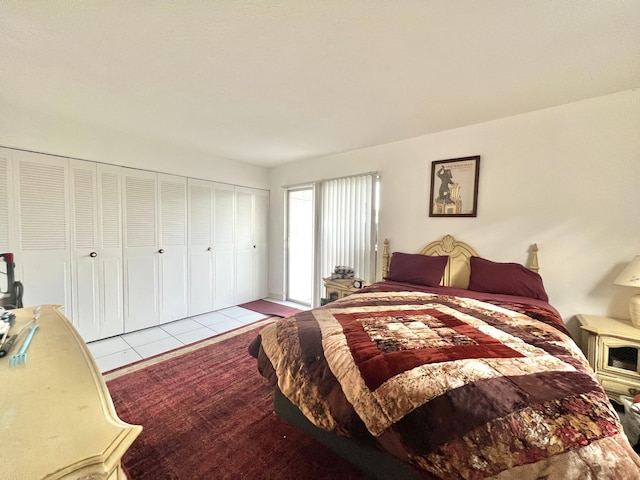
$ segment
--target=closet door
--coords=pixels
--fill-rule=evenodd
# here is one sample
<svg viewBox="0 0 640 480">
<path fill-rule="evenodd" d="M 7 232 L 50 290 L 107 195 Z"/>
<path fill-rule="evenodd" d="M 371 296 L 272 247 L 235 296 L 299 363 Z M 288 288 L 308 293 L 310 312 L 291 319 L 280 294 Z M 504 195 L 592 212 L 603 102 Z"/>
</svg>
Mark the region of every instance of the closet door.
<svg viewBox="0 0 640 480">
<path fill-rule="evenodd" d="M 159 204 L 159 260 L 160 322 L 163 323 L 187 317 L 187 179 L 182 177 L 158 174 Z"/>
<path fill-rule="evenodd" d="M 254 260 L 253 291 L 254 298 L 259 299 L 268 297 L 268 247 L 269 225 L 269 192 L 262 190 L 256 190 L 254 194 L 253 236 L 255 248 Z"/>
<path fill-rule="evenodd" d="M 236 305 L 236 275 L 234 249 L 235 229 L 234 219 L 235 215 L 235 194 L 233 185 L 214 184 L 214 287 L 214 310 Z"/>
<path fill-rule="evenodd" d="M 267 191 L 240 187 L 236 187 L 235 195 L 236 199 L 236 214 L 235 218 L 236 236 L 235 241 L 236 277 L 236 303 L 243 303 L 268 296 L 268 270 L 267 259 L 268 219 L 269 197 Z"/>
<path fill-rule="evenodd" d="M 100 286 L 99 294 L 101 317 L 101 338 L 124 333 L 124 310 L 123 259 L 122 178 L 122 167 L 97 164 L 98 182 L 98 237 L 99 241 L 98 250 Z"/>
<path fill-rule="evenodd" d="M 213 310 L 214 298 L 214 265 L 213 242 L 214 216 L 214 196 L 213 183 L 200 180 L 188 179 L 188 186 L 188 311 L 188 315 L 197 315 Z"/>
<path fill-rule="evenodd" d="M 157 177 L 156 173 L 123 168 L 123 196 L 124 234 L 123 251 L 124 281 L 124 313 L 125 331 L 130 332 L 159 324 L 159 261 L 157 207 Z"/>
<path fill-rule="evenodd" d="M 74 313 L 72 320 L 86 342 L 120 334 L 124 332 L 122 279 L 121 204 L 120 168 L 84 161 L 70 160 L 72 256 L 72 286 Z"/>
<path fill-rule="evenodd" d="M 15 211 L 14 205 L 12 165 L 12 152 L 0 147 L 0 253 L 13 253 L 15 250 L 15 235 L 10 234 L 13 230 L 14 221 L 13 214 Z M 6 262 L 2 262 L 0 266 L 0 297 L 2 301 L 1 305 L 5 307 L 15 306 L 15 301 L 11 294 L 12 285 L 10 285 L 7 275 L 8 271 Z M 13 280 L 18 280 L 15 276 Z"/>
<path fill-rule="evenodd" d="M 68 160 L 62 158 L 25 152 L 15 151 L 14 156 L 18 243 L 16 247 L 16 278 L 20 279 L 24 287 L 24 295 L 23 302 L 25 306 L 33 306 L 43 304 L 56 304 L 64 306 L 66 316 L 73 318 L 71 283 L 71 266 L 69 217 Z"/>
<path fill-rule="evenodd" d="M 4 149 L 0 147 L 0 253 L 13 253 L 14 241 L 13 243 L 11 233 L 13 222 L 12 212 L 14 212 L 13 199 L 14 201 L 12 178 L 13 180 L 12 170 L 11 151 Z M 0 283 L 0 290 L 5 294 L 7 290 L 6 280 Z M 6 273 L 6 269 L 2 267 L 1 271 Z"/>
<path fill-rule="evenodd" d="M 250 189 L 237 187 L 235 194 L 236 205 L 235 228 L 235 256 L 236 278 L 236 303 L 240 304 L 254 300 L 253 293 L 254 246 L 252 233 L 253 215 L 253 195 Z"/>
<path fill-rule="evenodd" d="M 97 175 L 95 163 L 73 160 L 69 161 L 71 189 L 72 275 L 72 293 L 74 309 L 74 317 L 69 317 L 85 341 L 92 341 L 100 338 L 101 316 L 99 294 L 100 282 L 97 255 L 98 233 L 97 222 L 98 218 L 97 207 Z"/>
</svg>

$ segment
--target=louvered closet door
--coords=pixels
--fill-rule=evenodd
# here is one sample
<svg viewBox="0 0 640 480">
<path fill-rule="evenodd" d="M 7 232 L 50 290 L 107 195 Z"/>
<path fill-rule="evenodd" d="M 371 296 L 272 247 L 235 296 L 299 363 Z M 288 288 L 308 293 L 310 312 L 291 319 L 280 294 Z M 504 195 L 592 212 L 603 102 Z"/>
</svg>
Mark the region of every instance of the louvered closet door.
<svg viewBox="0 0 640 480">
<path fill-rule="evenodd" d="M 257 299 L 253 297 L 254 274 L 254 259 L 256 246 L 253 241 L 253 228 L 254 196 L 252 190 L 246 188 L 236 187 L 235 195 L 236 203 L 235 230 L 236 292 L 236 304 L 244 303 Z"/>
<path fill-rule="evenodd" d="M 188 184 L 188 310 L 189 316 L 205 313 L 213 310 L 214 287 L 213 258 L 214 260 L 213 245 L 214 199 L 213 182 L 189 179 Z"/>
<path fill-rule="evenodd" d="M 187 317 L 187 182 L 186 177 L 173 176 L 158 174 L 159 199 L 160 241 L 159 269 L 160 273 L 160 321 L 163 323 Z"/>
<path fill-rule="evenodd" d="M 236 187 L 235 191 L 236 205 L 235 228 L 236 228 L 235 247 L 236 273 L 236 298 L 237 304 L 268 297 L 268 229 L 269 207 L 269 191 L 240 187 Z"/>
<path fill-rule="evenodd" d="M 71 160 L 69 164 L 71 185 L 72 278 L 74 313 L 73 322 L 86 342 L 120 334 L 124 332 L 122 265 L 121 202 L 120 167 L 97 164 L 93 162 Z"/>
<path fill-rule="evenodd" d="M 70 318 L 85 341 L 100 339 L 100 323 L 101 318 L 99 294 L 99 285 L 100 281 L 97 255 L 98 233 L 97 222 L 98 218 L 97 205 L 97 176 L 96 163 L 71 160 L 69 164 L 71 185 L 72 278 L 72 293 L 74 309 L 74 315 Z"/>
<path fill-rule="evenodd" d="M 10 228 L 13 224 L 14 219 L 12 215 L 15 210 L 13 203 L 14 199 L 13 193 L 12 174 L 12 151 L 0 147 L 0 253 L 9 253 L 14 251 L 15 245 L 10 235 Z M 0 282 L 0 290 L 2 290 L 0 296 L 7 292 L 9 286 L 3 278 Z M 1 271 L 6 273 L 6 268 L 2 266 Z"/>
<path fill-rule="evenodd" d="M 98 250 L 100 286 L 101 338 L 119 334 L 124 332 L 124 301 L 123 268 L 122 171 L 121 167 L 97 164 L 98 182 Z"/>
<path fill-rule="evenodd" d="M 15 212 L 13 191 L 12 158 L 12 151 L 0 148 L 0 253 L 13 253 L 15 250 L 15 235 L 10 235 L 14 223 L 13 212 Z M 0 298 L 2 298 L 2 305 L 6 307 L 15 306 L 15 301 L 12 297 L 10 292 L 12 287 L 9 283 L 7 273 L 7 263 L 0 263 L 0 271 L 6 275 L 0 274 Z M 17 277 L 13 280 L 19 280 Z"/>
<path fill-rule="evenodd" d="M 236 297 L 235 280 L 236 276 L 235 267 L 234 245 L 235 231 L 234 233 L 235 199 L 234 186 L 214 183 L 214 293 L 214 309 L 225 308 L 236 304 Z"/>
<path fill-rule="evenodd" d="M 43 304 L 56 304 L 64 306 L 66 315 L 72 318 L 74 314 L 72 304 L 70 235 L 68 205 L 68 161 L 61 158 L 25 152 L 15 152 L 14 159 L 17 204 L 18 244 L 16 250 L 16 268 L 17 276 L 24 285 L 24 295 L 23 302 L 25 306 L 33 306 Z"/>
<path fill-rule="evenodd" d="M 125 331 L 130 332 L 159 324 L 159 257 L 157 217 L 157 177 L 155 173 L 123 168 L 123 202 L 124 228 L 123 232 L 124 308 Z"/>
<path fill-rule="evenodd" d="M 268 296 L 268 246 L 269 224 L 269 191 L 257 190 L 254 193 L 253 237 L 255 248 L 254 258 L 253 295 L 255 299 L 261 299 Z"/>
</svg>

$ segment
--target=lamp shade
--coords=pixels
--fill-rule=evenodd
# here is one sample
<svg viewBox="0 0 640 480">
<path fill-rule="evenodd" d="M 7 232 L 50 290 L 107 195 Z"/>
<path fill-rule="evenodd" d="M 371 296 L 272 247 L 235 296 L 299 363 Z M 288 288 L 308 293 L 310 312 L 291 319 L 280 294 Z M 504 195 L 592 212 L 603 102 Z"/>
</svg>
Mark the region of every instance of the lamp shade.
<svg viewBox="0 0 640 480">
<path fill-rule="evenodd" d="M 613 284 L 623 286 L 640 287 L 640 254 L 632 260 L 614 281 Z"/>
</svg>

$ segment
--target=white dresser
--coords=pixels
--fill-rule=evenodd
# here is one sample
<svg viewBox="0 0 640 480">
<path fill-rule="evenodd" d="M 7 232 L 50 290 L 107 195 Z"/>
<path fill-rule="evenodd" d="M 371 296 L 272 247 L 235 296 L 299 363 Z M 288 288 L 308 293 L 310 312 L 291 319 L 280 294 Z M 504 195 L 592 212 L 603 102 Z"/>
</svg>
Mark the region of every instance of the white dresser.
<svg viewBox="0 0 640 480">
<path fill-rule="evenodd" d="M 141 426 L 128 425 L 118 418 L 104 380 L 84 342 L 71 324 L 56 306 L 42 306 L 38 322 L 39 326 L 27 351 L 26 363 L 10 367 L 9 360 L 18 350 L 28 331 L 22 333 L 9 355 L 0 359 L 0 433 L 2 440 L 0 447 L 0 477 L 10 479 L 78 479 L 82 478 L 118 480 L 127 478 L 121 467 L 121 458 L 142 430 Z M 15 333 L 33 317 L 33 307 L 13 310 L 17 317 L 10 333 Z"/>
</svg>

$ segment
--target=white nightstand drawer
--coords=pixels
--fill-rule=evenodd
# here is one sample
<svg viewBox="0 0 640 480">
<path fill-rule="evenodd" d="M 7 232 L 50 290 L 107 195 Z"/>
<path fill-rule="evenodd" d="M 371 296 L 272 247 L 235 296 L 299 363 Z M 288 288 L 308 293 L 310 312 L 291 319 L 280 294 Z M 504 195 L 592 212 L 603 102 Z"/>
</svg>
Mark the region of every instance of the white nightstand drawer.
<svg viewBox="0 0 640 480">
<path fill-rule="evenodd" d="M 359 291 L 361 289 L 354 286 L 354 280 L 360 280 L 362 286 L 366 286 L 366 283 L 362 282 L 362 280 L 354 278 L 348 279 L 337 279 L 323 278 L 326 294 L 326 299 L 329 301 L 333 301 L 350 295 Z"/>
<path fill-rule="evenodd" d="M 620 378 L 615 378 L 601 374 L 596 374 L 597 378 L 609 396 L 610 397 L 617 402 L 620 403 L 619 398 L 620 395 L 633 396 L 633 392 L 640 389 L 640 383 Z"/>
<path fill-rule="evenodd" d="M 597 360 L 598 364 L 598 370 L 609 373 L 614 376 L 620 375 L 640 383 L 640 369 L 639 365 L 640 351 L 640 342 L 603 336 L 600 336 L 598 340 L 602 354 Z"/>
</svg>

